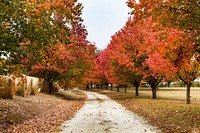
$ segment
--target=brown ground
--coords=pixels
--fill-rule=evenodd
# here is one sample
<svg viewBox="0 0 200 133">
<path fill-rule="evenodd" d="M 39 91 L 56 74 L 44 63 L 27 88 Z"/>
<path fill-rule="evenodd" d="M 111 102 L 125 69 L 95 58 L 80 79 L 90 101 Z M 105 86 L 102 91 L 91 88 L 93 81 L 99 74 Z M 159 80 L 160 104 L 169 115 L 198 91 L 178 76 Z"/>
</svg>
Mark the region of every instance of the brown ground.
<svg viewBox="0 0 200 133">
<path fill-rule="evenodd" d="M 185 104 L 185 88 L 172 88 L 160 89 L 158 92 L 159 100 L 151 100 L 151 90 L 147 89 L 148 88 L 142 89 L 140 87 L 140 96 L 135 98 L 133 90 L 128 90 L 128 94 L 124 94 L 124 90 L 122 88 L 119 93 L 107 91 L 103 91 L 101 92 L 111 97 L 124 106 L 128 109 L 147 119 L 150 124 L 159 128 L 165 133 L 200 133 L 200 92 L 200 88 L 195 88 L 191 89 L 191 104 L 189 105 Z M 83 106 L 85 100 L 77 100 L 82 99 L 86 96 L 77 91 L 73 91 L 65 92 L 63 91 L 56 95 L 64 97 L 63 98 L 67 99 L 73 99 L 71 100 L 66 100 L 59 98 L 55 96 L 51 96 L 46 94 L 40 94 L 36 96 L 23 97 L 15 96 L 13 100 L 8 100 L 0 99 L 0 132 L 38 132 L 55 132 L 59 131 L 59 126 L 65 121 L 69 119 L 74 116 L 75 112 Z"/>
<path fill-rule="evenodd" d="M 84 102 L 84 100 L 77 100 L 78 98 L 76 96 L 76 100 L 68 100 L 54 96 L 46 94 L 38 94 L 40 95 L 25 97 L 16 96 L 15 95 L 14 100 L 10 100 L 0 99 L 0 132 L 51 132 L 55 132 L 60 130 L 59 127 L 63 122 L 71 118 L 76 112 L 78 110 L 83 106 Z M 80 98 L 87 97 L 83 94 L 77 94 L 82 97 Z M 72 95 L 72 92 L 68 93 Z"/>
<path fill-rule="evenodd" d="M 119 104 L 111 99 L 104 95 L 96 94 L 98 93 L 92 92 L 84 91 L 87 95 L 88 98 L 86 102 L 85 101 L 85 106 L 80 110 L 78 112 L 75 116 L 75 117 L 70 120 L 63 123 L 63 129 L 62 133 L 156 133 L 154 132 L 159 133 L 159 131 L 153 127 L 148 125 L 145 121 L 133 113 L 127 110 Z"/>
<path fill-rule="evenodd" d="M 158 91 L 157 89 L 157 95 L 158 99 L 169 100 L 175 100 L 182 101 L 186 101 L 186 87 L 160 87 Z M 191 95 L 190 100 L 191 98 L 191 103 L 199 103 L 200 101 L 200 87 L 191 87 Z M 141 96 L 145 96 L 150 98 L 152 95 L 151 90 L 150 92 L 150 88 L 140 88 L 140 94 Z M 132 89 L 131 92 L 134 92 Z"/>
<path fill-rule="evenodd" d="M 134 96 L 134 91 L 129 89 L 127 94 L 124 94 L 124 90 L 122 90 L 122 88 L 120 93 L 107 91 L 102 91 L 100 92 L 107 95 L 121 104 L 127 108 L 127 109 L 136 113 L 140 116 L 142 116 L 146 119 L 147 119 L 150 124 L 157 127 L 163 131 L 165 133 L 200 133 L 200 104 L 199 99 L 200 97 L 199 92 L 200 94 L 200 89 L 198 88 L 193 88 L 191 91 L 191 104 L 189 105 L 188 106 L 185 102 L 185 89 L 183 88 L 168 88 L 168 90 L 162 89 L 160 89 L 158 94 L 160 99 L 154 100 L 151 99 L 151 90 L 146 89 L 142 89 L 142 91 L 140 87 L 140 94 L 139 98 Z"/>
</svg>

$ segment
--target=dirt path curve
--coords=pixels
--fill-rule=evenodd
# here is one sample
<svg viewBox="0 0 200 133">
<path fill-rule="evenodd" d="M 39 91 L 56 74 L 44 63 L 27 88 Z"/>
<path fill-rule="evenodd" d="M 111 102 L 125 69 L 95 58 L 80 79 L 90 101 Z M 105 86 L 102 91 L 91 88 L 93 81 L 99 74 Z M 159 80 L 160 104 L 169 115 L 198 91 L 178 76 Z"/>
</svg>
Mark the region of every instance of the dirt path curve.
<svg viewBox="0 0 200 133">
<path fill-rule="evenodd" d="M 89 92 L 85 91 L 88 97 L 88 99 L 85 104 L 85 105 L 82 109 L 78 111 L 74 118 L 68 121 L 67 121 L 62 125 L 63 133 L 154 133 L 156 132 L 155 128 L 151 127 L 148 125 L 140 118 L 134 114 L 128 111 L 123 107 L 119 104 L 107 97 L 107 96 L 99 94 L 93 92 Z"/>
</svg>

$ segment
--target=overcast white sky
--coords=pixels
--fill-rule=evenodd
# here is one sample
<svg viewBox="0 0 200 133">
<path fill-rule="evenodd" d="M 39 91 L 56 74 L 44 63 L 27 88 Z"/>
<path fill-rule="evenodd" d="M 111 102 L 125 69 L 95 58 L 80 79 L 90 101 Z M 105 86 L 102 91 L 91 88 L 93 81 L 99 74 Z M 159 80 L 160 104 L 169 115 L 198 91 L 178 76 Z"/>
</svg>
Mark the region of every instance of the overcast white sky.
<svg viewBox="0 0 200 133">
<path fill-rule="evenodd" d="M 84 6 L 82 18 L 84 19 L 84 25 L 85 25 L 88 32 L 88 40 L 95 43 L 98 49 L 105 49 L 106 47 L 109 43 L 112 35 L 113 35 L 124 26 L 128 18 L 128 12 L 130 12 L 130 10 L 127 6 L 126 4 L 126 0 L 79 0 L 80 3 L 83 3 L 83 7 Z"/>
</svg>

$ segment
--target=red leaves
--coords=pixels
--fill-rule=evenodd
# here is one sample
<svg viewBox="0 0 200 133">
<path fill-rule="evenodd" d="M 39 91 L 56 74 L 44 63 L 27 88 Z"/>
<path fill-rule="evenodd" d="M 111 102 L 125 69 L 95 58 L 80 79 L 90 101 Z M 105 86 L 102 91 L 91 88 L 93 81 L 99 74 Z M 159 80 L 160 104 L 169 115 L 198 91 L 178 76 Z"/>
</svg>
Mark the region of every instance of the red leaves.
<svg viewBox="0 0 200 133">
<path fill-rule="evenodd" d="M 76 56 L 83 56 L 83 51 L 79 50 L 76 50 L 75 53 Z"/>
<path fill-rule="evenodd" d="M 77 81 L 80 85 L 81 83 L 88 70 L 92 70 L 95 65 L 93 62 L 95 56 L 95 52 L 96 48 L 92 43 L 91 45 L 87 39 L 86 40 L 87 32 L 85 28 L 82 24 L 83 23 L 75 22 L 72 25 L 67 28 L 63 28 L 60 32 L 60 30 L 58 30 L 61 36 L 62 34 L 61 40 L 55 43 L 57 44 L 49 44 L 49 48 L 40 50 L 40 57 L 35 63 L 30 74 L 33 74 L 38 77 L 45 79 L 51 79 L 52 82 L 64 79 L 66 80 L 67 79 L 69 83 L 73 82 L 74 85 Z M 54 14 L 54 20 L 58 20 L 62 19 L 62 18 L 59 13 Z"/>
<path fill-rule="evenodd" d="M 177 68 L 174 67 L 172 63 L 171 63 L 166 59 L 163 58 L 160 54 L 156 53 L 149 55 L 149 57 L 146 61 L 146 63 L 148 66 L 152 74 L 153 75 L 155 76 L 156 74 L 165 75 L 169 80 L 170 78 L 170 76 L 175 75 L 173 74 L 177 72 Z"/>
<path fill-rule="evenodd" d="M 191 62 L 192 57 L 194 53 L 194 48 L 195 43 L 188 41 L 190 40 L 183 31 L 173 28 L 167 28 L 154 21 L 152 17 L 148 17 L 137 21 L 130 18 L 122 29 L 112 36 L 112 39 L 106 50 L 101 52 L 98 57 L 98 63 L 100 70 L 100 74 L 105 75 L 107 80 L 111 81 L 115 83 L 123 81 L 127 81 L 126 77 L 128 77 L 133 73 L 138 75 L 142 75 L 144 78 L 152 76 L 159 77 L 165 76 L 165 78 L 170 79 L 174 78 L 176 74 L 182 66 L 186 65 L 188 67 L 183 67 L 187 70 L 186 68 L 192 68 L 192 65 L 187 65 L 187 62 Z M 142 1 L 142 4 L 148 4 L 148 2 Z M 135 3 L 133 1 L 128 1 Z"/>
</svg>

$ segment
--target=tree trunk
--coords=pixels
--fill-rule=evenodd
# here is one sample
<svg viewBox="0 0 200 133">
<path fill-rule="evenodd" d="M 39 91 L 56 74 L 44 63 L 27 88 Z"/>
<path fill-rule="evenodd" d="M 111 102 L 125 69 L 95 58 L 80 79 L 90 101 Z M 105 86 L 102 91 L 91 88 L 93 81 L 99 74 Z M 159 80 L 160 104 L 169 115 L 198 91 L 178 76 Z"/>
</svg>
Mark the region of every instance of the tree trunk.
<svg viewBox="0 0 200 133">
<path fill-rule="evenodd" d="M 93 89 L 93 84 L 91 82 L 91 89 Z"/>
<path fill-rule="evenodd" d="M 66 85 L 64 88 L 65 91 L 68 90 L 68 86 Z"/>
<path fill-rule="evenodd" d="M 152 99 L 156 99 L 157 97 L 156 90 L 157 86 L 153 86 L 155 87 L 151 87 L 152 91 Z"/>
<path fill-rule="evenodd" d="M 127 86 L 125 86 L 125 93 L 127 93 Z"/>
<path fill-rule="evenodd" d="M 167 87 L 170 87 L 171 81 L 167 81 Z"/>
<path fill-rule="evenodd" d="M 53 83 L 49 82 L 49 94 L 52 94 L 53 92 Z"/>
<path fill-rule="evenodd" d="M 86 89 L 89 89 L 89 84 L 87 84 L 86 87 Z"/>
<path fill-rule="evenodd" d="M 113 87 L 111 82 L 111 91 L 113 91 Z"/>
<path fill-rule="evenodd" d="M 135 86 L 135 96 L 139 96 L 139 85 L 137 86 Z"/>
<path fill-rule="evenodd" d="M 188 82 L 187 87 L 186 99 L 186 103 L 189 104 L 190 104 L 190 90 L 191 84 L 189 83 Z"/>
<path fill-rule="evenodd" d="M 64 85 L 64 91 L 68 90 L 68 84 L 66 82 Z"/>
<path fill-rule="evenodd" d="M 100 88 L 103 89 L 103 85 L 101 83 Z"/>
<path fill-rule="evenodd" d="M 118 85 L 117 88 L 117 92 L 120 92 L 119 87 Z"/>
<path fill-rule="evenodd" d="M 106 83 L 106 90 L 108 90 L 108 83 Z"/>
<path fill-rule="evenodd" d="M 141 75 L 140 77 L 139 75 L 138 78 L 136 78 L 133 82 L 134 87 L 135 85 L 135 96 L 139 96 L 139 86 L 142 79 Z"/>
<path fill-rule="evenodd" d="M 53 90 L 52 92 L 53 84 L 54 83 L 52 83 L 48 80 L 45 79 L 42 84 L 41 91 L 42 92 L 48 92 L 46 93 L 52 94 Z"/>
<path fill-rule="evenodd" d="M 150 84 L 152 92 L 152 99 L 156 99 L 157 97 L 156 91 L 159 83 L 160 83 L 163 77 L 157 77 L 151 76 L 147 78 L 147 82 Z"/>
</svg>

